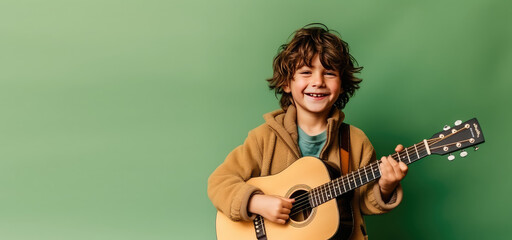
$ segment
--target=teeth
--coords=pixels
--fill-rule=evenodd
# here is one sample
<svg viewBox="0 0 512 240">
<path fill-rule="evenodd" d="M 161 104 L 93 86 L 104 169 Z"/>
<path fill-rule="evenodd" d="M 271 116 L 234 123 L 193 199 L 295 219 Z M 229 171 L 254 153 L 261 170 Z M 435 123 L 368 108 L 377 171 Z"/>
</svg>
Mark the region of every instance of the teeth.
<svg viewBox="0 0 512 240">
<path fill-rule="evenodd" d="M 319 97 L 326 96 L 324 94 L 307 94 L 314 97 Z"/>
</svg>

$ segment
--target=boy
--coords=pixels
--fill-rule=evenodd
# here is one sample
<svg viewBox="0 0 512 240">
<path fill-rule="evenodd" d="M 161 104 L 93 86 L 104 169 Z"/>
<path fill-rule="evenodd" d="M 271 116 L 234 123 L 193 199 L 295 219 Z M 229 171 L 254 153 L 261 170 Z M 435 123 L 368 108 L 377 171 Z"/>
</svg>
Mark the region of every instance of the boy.
<svg viewBox="0 0 512 240">
<path fill-rule="evenodd" d="M 257 188 L 246 183 L 250 178 L 277 174 L 285 169 L 298 159 L 305 156 L 314 156 L 340 169 L 340 161 L 338 132 L 345 115 L 341 110 L 352 96 L 362 80 L 353 75 L 361 71 L 362 67 L 354 67 L 353 58 L 349 53 L 347 44 L 322 24 L 310 24 L 296 31 L 294 37 L 288 44 L 282 45 L 273 63 L 274 76 L 267 80 L 271 89 L 281 96 L 280 103 L 281 109 L 264 115 L 265 123 L 249 132 L 244 144 L 233 150 L 224 161 L 211 175 L 208 182 L 208 194 L 216 208 L 234 221 L 250 221 L 256 214 L 276 223 L 283 224 L 287 222 L 294 200 L 278 196 L 266 195 Z M 353 230 L 350 239 L 365 239 L 366 232 L 362 214 L 379 214 L 387 212 L 397 206 L 402 198 L 402 190 L 399 183 L 407 174 L 407 164 L 399 163 L 390 157 L 382 157 L 380 167 L 381 179 L 356 189 L 350 203 L 353 210 Z M 350 126 L 350 151 L 349 164 L 351 170 L 356 170 L 375 160 L 375 150 L 364 133 L 356 127 Z M 399 144 L 394 151 L 404 150 Z"/>
</svg>

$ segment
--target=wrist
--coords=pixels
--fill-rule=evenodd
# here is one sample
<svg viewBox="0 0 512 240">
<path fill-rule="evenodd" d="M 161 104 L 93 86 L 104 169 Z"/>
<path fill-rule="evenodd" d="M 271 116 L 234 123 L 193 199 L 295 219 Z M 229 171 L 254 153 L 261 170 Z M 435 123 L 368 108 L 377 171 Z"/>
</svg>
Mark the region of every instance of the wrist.
<svg viewBox="0 0 512 240">
<path fill-rule="evenodd" d="M 383 201 L 387 203 L 391 198 L 396 188 L 396 186 L 385 188 L 379 185 L 379 188 L 381 196 Z"/>
<path fill-rule="evenodd" d="M 247 208 L 249 214 L 259 214 L 259 201 L 263 194 L 259 192 L 255 192 L 249 199 L 248 208 L 248 210 Z"/>
</svg>

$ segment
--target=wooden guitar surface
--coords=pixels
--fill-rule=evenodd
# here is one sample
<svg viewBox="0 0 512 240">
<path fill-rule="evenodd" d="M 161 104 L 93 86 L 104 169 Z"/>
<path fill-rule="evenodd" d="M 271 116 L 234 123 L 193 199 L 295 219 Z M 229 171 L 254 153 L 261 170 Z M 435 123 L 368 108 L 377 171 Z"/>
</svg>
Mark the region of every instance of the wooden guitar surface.
<svg viewBox="0 0 512 240">
<path fill-rule="evenodd" d="M 305 157 L 300 159 L 283 171 L 275 175 L 250 179 L 247 183 L 255 186 L 261 189 L 266 195 L 274 195 L 288 197 L 294 192 L 301 190 L 309 191 L 314 188 L 331 181 L 330 176 L 326 167 L 320 160 L 313 157 Z M 337 231 L 339 219 L 338 208 L 335 198 L 313 209 L 311 215 L 303 221 L 296 221 L 291 219 L 284 225 L 277 224 L 266 220 L 264 220 L 266 231 L 267 239 L 328 239 Z M 217 240 L 236 240 L 257 239 L 253 222 L 247 221 L 234 222 L 227 217 L 222 213 L 218 211 L 216 220 Z"/>
</svg>

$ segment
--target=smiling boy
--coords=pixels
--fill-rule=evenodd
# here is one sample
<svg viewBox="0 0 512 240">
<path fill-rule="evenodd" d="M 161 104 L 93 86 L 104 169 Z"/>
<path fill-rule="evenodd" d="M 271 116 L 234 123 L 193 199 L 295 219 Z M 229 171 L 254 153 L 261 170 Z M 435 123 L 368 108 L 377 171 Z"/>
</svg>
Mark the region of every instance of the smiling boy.
<svg viewBox="0 0 512 240">
<path fill-rule="evenodd" d="M 233 150 L 224 161 L 211 175 L 208 182 L 208 194 L 216 208 L 234 221 L 249 221 L 257 214 L 275 223 L 286 224 L 292 207 L 295 200 L 277 196 L 266 195 L 257 188 L 245 182 L 251 178 L 276 174 L 284 170 L 298 159 L 305 156 L 313 156 L 340 169 L 339 131 L 344 118 L 342 110 L 359 85 L 362 80 L 353 76 L 363 68 L 354 67 L 354 59 L 349 53 L 348 45 L 325 26 L 320 24 L 313 24 L 297 30 L 289 43 L 282 46 L 273 63 L 274 72 L 273 77 L 267 80 L 271 89 L 281 96 L 280 109 L 264 115 L 265 123 L 249 132 L 244 144 Z M 407 174 L 407 166 L 403 163 L 389 157 L 382 157 L 380 167 L 382 177 L 377 181 L 356 189 L 350 203 L 353 213 L 353 231 L 349 239 L 363 239 L 367 237 L 362 215 L 385 213 L 397 206 L 402 198 L 402 191 L 399 183 Z M 350 150 L 349 165 L 352 170 L 360 168 L 376 160 L 375 151 L 365 134 L 358 128 L 350 125 Z M 399 144 L 394 151 L 400 151 L 404 148 Z"/>
</svg>

